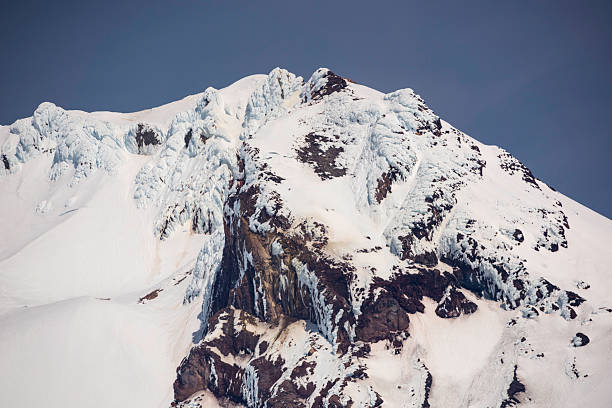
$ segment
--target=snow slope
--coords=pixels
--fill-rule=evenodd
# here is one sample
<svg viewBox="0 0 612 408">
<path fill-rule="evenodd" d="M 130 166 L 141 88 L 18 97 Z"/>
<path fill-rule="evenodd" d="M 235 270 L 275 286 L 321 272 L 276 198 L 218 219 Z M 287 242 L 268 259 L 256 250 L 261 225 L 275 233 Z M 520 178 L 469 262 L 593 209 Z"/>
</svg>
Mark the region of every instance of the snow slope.
<svg viewBox="0 0 612 408">
<path fill-rule="evenodd" d="M 207 238 L 186 227 L 176 231 L 170 239 L 161 242 L 154 232 L 155 210 L 138 208 L 134 195 L 136 174 L 150 161 L 150 157 L 129 153 L 122 145 L 123 136 L 139 122 L 166 129 L 177 114 L 194 109 L 203 93 L 161 107 L 131 114 L 67 111 L 68 119 L 107 129 L 117 143 L 111 161 L 94 160 L 101 165 L 74 184 L 75 168 L 66 168 L 65 173 L 53 180 L 52 169 L 59 161 L 57 151 L 43 152 L 35 142 L 30 145 L 32 153 L 22 164 L 16 157 L 10 158 L 17 168 L 5 169 L 0 182 L 0 227 L 5 232 L 0 239 L 0 347 L 2 351 L 0 405 L 17 407 L 43 404 L 47 406 L 168 406 L 173 397 L 172 386 L 176 368 L 190 347 L 193 332 L 199 330 L 201 305 L 196 301 L 183 306 L 183 301 L 197 257 Z M 247 93 L 264 75 L 244 78 L 226 90 L 228 100 L 240 107 L 242 93 Z M 0 134 L 3 155 L 20 149 L 14 130 L 2 126 Z M 61 135 L 50 135 L 58 140 L 41 140 L 57 150 L 62 146 Z M 154 300 L 138 300 L 159 288 L 163 289 Z M 77 129 L 75 145 L 84 146 L 78 139 L 91 137 Z M 36 112 L 57 109 L 44 103 Z"/>
<path fill-rule="evenodd" d="M 67 111 L 43 102 L 32 116 L 0 128 L 0 260 L 0 406 L 168 406 L 172 401 L 192 407 L 213 403 L 255 406 L 324 406 L 505 407 L 517 404 L 540 407 L 612 405 L 612 392 L 605 386 L 611 370 L 612 288 L 608 255 L 612 240 L 612 222 L 548 187 L 505 150 L 478 142 L 438 118 L 410 88 L 384 94 L 319 68 L 307 81 L 277 67 L 268 75 L 251 75 L 219 91 L 212 88 L 161 107 L 133 113 Z"/>
</svg>

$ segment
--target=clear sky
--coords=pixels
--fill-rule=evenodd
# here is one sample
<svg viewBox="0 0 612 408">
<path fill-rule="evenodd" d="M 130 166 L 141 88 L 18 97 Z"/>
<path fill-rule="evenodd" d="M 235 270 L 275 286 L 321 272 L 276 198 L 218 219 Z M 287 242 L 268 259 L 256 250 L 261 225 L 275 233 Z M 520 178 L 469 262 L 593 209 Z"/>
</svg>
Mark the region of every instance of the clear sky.
<svg viewBox="0 0 612 408">
<path fill-rule="evenodd" d="M 504 147 L 531 168 L 536 176 L 565 194 L 612 218 L 612 128 L 609 122 L 612 105 L 612 1 L 381 1 L 231 1 L 179 0 L 36 1 L 22 0 L 2 3 L 0 15 L 0 124 L 9 124 L 21 117 L 30 116 L 41 101 L 51 101 L 67 109 L 133 111 L 156 106 L 204 90 L 207 86 L 222 87 L 248 74 L 268 72 L 278 65 L 306 78 L 321 65 L 353 80 L 385 92 L 411 86 L 443 118 L 480 141 Z"/>
</svg>

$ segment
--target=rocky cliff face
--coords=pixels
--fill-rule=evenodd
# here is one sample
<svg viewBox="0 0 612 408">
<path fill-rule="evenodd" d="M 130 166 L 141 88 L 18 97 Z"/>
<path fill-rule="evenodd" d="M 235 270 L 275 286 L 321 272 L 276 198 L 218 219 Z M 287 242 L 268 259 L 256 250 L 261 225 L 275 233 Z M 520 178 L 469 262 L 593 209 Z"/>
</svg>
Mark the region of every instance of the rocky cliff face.
<svg viewBox="0 0 612 408">
<path fill-rule="evenodd" d="M 220 404 L 258 407 L 511 406 L 521 403 L 545 406 L 551 401 L 550 390 L 561 386 L 542 384 L 541 373 L 558 373 L 564 388 L 559 402 L 577 401 L 610 370 L 582 353 L 606 339 L 612 326 L 603 290 L 588 290 L 593 273 L 581 274 L 577 261 L 590 257 L 581 208 L 537 179 L 528 168 L 502 149 L 481 144 L 442 120 L 410 89 L 384 94 L 354 83 L 326 69 L 318 69 L 308 81 L 277 68 L 248 88 L 206 89 L 193 109 L 178 113 L 166 128 L 145 122 L 117 128 L 91 119 L 67 120 L 72 114 L 54 106 L 41 105 L 32 119 L 18 122 L 12 129 L 14 149 L 3 149 L 4 170 L 8 175 L 36 154 L 54 154 L 51 178 L 73 165 L 73 184 L 104 168 L 111 172 L 126 153 L 152 156 L 136 175 L 134 197 L 139 207 L 155 213 L 153 232 L 162 242 L 181 229 L 201 237 L 204 243 L 193 268 L 184 303 L 202 302 L 201 329 L 194 335 L 194 345 L 177 369 L 173 405 L 200 406 L 203 395 L 213 394 Z M 595 257 L 585 263 L 599 272 L 604 263 Z M 595 337 L 583 334 L 596 319 Z M 591 376 L 580 373 L 575 364 L 584 366 Z"/>
</svg>

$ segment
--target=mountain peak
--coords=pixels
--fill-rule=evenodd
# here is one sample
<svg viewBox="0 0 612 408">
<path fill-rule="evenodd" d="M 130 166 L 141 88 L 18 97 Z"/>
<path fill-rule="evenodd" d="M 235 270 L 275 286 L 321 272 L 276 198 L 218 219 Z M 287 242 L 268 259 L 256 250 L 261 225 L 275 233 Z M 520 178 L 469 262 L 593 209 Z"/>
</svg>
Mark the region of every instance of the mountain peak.
<svg viewBox="0 0 612 408">
<path fill-rule="evenodd" d="M 5 287 L 0 310 L 14 333 L 27 333 L 42 323 L 45 336 L 59 327 L 75 339 L 90 337 L 97 348 L 112 342 L 111 368 L 92 370 L 90 377 L 68 379 L 92 394 L 87 403 L 110 406 L 130 400 L 132 404 L 196 406 L 201 402 L 250 406 L 508 406 L 525 402 L 539 406 L 602 405 L 611 396 L 590 391 L 604 384 L 608 376 L 606 339 L 612 326 L 606 256 L 612 234 L 612 223 L 538 181 L 528 168 L 504 150 L 478 142 L 436 115 L 411 88 L 384 94 L 346 79 L 322 67 L 307 80 L 277 67 L 267 75 L 250 76 L 219 90 L 212 88 L 165 106 L 131 114 L 69 111 L 43 102 L 32 116 L 0 129 L 2 208 L 5 235 L 1 242 L 0 277 Z M 69 350 L 65 344 L 33 340 L 25 345 L 4 334 L 5 350 L 36 355 L 40 348 L 51 360 L 35 379 L 53 406 L 65 402 L 66 395 L 44 385 L 56 365 L 79 372 L 87 361 L 97 367 L 102 365 L 80 341 L 67 361 L 59 361 Z M 115 369 L 133 373 L 152 391 L 132 390 L 113 375 Z M 94 323 L 101 316 L 102 332 L 93 324 L 75 324 L 75 310 Z M 87 387 L 93 382 L 113 385 L 113 396 Z"/>
</svg>

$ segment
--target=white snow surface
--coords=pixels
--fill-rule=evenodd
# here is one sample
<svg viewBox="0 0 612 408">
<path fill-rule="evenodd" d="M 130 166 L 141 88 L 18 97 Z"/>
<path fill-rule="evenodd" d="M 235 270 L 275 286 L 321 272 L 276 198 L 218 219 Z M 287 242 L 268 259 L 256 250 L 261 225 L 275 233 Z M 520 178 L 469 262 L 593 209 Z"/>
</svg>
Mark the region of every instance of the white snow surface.
<svg viewBox="0 0 612 408">
<path fill-rule="evenodd" d="M 278 194 L 293 224 L 312 219 L 325 225 L 330 239 L 324 251 L 337 258 L 350 254 L 357 269 L 351 293 L 355 316 L 359 316 L 363 293 L 374 277 L 391 278 L 393 265 L 411 267 L 411 257 L 434 252 L 438 259 L 465 263 L 481 271 L 488 281 L 488 300 L 463 292 L 479 306 L 475 314 L 442 320 L 433 313 L 436 303 L 428 302 L 424 314 L 411 315 L 410 337 L 405 339 L 401 355 L 395 355 L 385 340 L 373 345 L 371 354 L 363 359 L 369 377 L 353 384 L 355 406 L 370 406 L 375 389 L 388 406 L 420 406 L 427 371 L 435 380 L 428 400 L 432 407 L 499 406 L 515 371 L 528 390 L 518 396 L 524 406 L 612 406 L 612 393 L 606 385 L 612 370 L 612 312 L 612 279 L 609 256 L 612 245 L 612 222 L 535 180 L 530 183 L 516 160 L 497 147 L 483 145 L 438 118 L 410 88 L 386 94 L 355 84 L 315 101 L 311 95 L 325 86 L 326 69 L 317 70 L 308 82 L 278 67 L 268 75 L 251 75 L 219 91 L 212 88 L 161 107 L 133 113 L 67 111 L 50 103 L 41 103 L 32 116 L 0 128 L 0 322 L 0 406 L 95 407 L 168 407 L 176 368 L 192 346 L 192 336 L 209 317 L 212 285 L 220 272 L 224 239 L 224 204 L 238 177 L 245 176 L 244 190 L 257 181 L 257 167 L 263 162 L 282 182 L 263 184 L 258 207 L 269 212 L 271 194 Z M 326 352 L 317 357 L 316 377 L 322 382 L 342 371 L 342 362 L 327 341 L 334 337 L 330 314 L 322 302 L 316 323 L 320 332 L 308 332 L 299 321 L 286 332 L 287 340 L 278 351 L 288 366 L 299 359 L 313 342 Z M 314 166 L 297 158 L 310 133 L 318 135 L 323 150 L 342 147 L 332 164 L 344 174 L 322 179 Z M 134 135 L 139 123 L 156 130 L 162 141 L 141 155 Z M 430 235 L 414 238 L 409 248 L 400 239 L 430 219 L 432 206 L 440 216 Z M 565 291 L 574 291 L 587 300 L 570 320 Z M 525 300 L 511 281 L 501 279 L 498 266 L 527 283 Z M 543 278 L 560 289 L 543 302 L 535 296 Z M 582 348 L 569 345 L 576 332 L 586 333 L 592 341 Z M 390 190 L 380 199 L 379 180 L 394 174 Z M 301 284 L 316 286 L 307 265 L 301 265 Z M 257 402 L 257 390 L 247 381 L 243 384 L 247 401 Z M 271 228 L 251 218 L 251 231 L 264 234 Z M 529 305 L 541 306 L 547 312 L 528 318 Z M 475 241 L 480 258 L 469 260 L 466 254 Z M 273 244 L 273 254 L 282 254 L 283 248 Z"/>
<path fill-rule="evenodd" d="M 0 175 L 0 226 L 4 232 L 0 239 L 0 406 L 95 407 L 129 406 L 138 407 L 168 407 L 173 398 L 172 389 L 176 368 L 190 348 L 193 333 L 199 330 L 202 296 L 194 296 L 194 302 L 183 304 L 193 275 L 200 277 L 201 250 L 216 236 L 194 232 L 189 225 L 174 227 L 171 238 L 161 241 L 156 230 L 165 199 L 188 200 L 177 185 L 164 190 L 160 187 L 151 197 L 140 197 L 139 178 L 165 154 L 165 168 L 178 180 L 187 165 L 189 171 L 217 171 L 225 183 L 232 171 L 215 168 L 221 161 L 235 159 L 235 154 L 223 156 L 216 161 L 203 159 L 188 161 L 189 152 L 176 159 L 172 148 L 176 133 L 186 120 L 191 120 L 203 130 L 208 130 L 206 120 L 198 110 L 210 94 L 222 94 L 232 111 L 227 122 L 235 127 L 229 137 L 237 138 L 248 95 L 267 76 L 255 75 L 243 79 L 222 91 L 211 90 L 159 108 L 131 114 L 67 111 L 48 103 L 41 104 L 32 117 L 0 129 L 0 147 L 12 166 Z M 123 139 L 139 123 L 160 128 L 168 136 L 160 152 L 151 157 L 132 154 Z M 224 198 L 212 190 L 203 200 L 210 201 L 218 222 L 222 222 L 222 210 L 216 207 Z M 211 156 L 218 155 L 230 139 L 208 144 Z M 157 298 L 139 301 L 144 296 L 159 289 Z M 209 252 L 221 255 L 222 242 Z M 192 156 L 196 156 L 198 147 L 194 143 Z"/>
</svg>

